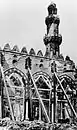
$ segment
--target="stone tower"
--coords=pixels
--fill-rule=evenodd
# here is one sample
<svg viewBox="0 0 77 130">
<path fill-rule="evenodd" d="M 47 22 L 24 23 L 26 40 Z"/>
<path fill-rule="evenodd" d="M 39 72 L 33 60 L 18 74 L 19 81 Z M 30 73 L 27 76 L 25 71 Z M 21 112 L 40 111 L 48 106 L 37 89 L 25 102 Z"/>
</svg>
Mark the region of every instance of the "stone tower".
<svg viewBox="0 0 77 130">
<path fill-rule="evenodd" d="M 59 33 L 59 26 L 60 20 L 57 14 L 57 11 L 56 4 L 52 3 L 48 6 L 48 15 L 45 20 L 45 23 L 47 27 L 47 34 L 45 34 L 44 41 L 44 43 L 46 47 L 46 51 L 45 56 L 52 58 L 54 56 L 59 57 L 60 53 L 60 45 L 62 41 L 62 37 Z"/>
</svg>

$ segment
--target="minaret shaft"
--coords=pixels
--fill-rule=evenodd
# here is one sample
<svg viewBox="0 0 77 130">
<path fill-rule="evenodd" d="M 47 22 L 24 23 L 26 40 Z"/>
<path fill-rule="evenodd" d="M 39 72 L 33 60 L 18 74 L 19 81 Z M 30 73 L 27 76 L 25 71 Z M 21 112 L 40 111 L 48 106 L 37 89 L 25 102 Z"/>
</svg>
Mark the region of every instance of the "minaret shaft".
<svg viewBox="0 0 77 130">
<path fill-rule="evenodd" d="M 48 16 L 46 17 L 45 22 L 47 26 L 47 35 L 46 33 L 44 39 L 44 43 L 46 46 L 46 56 L 49 56 L 51 59 L 53 56 L 57 56 L 57 58 L 60 54 L 60 49 L 59 48 L 61 47 L 59 47 L 62 41 L 62 37 L 59 33 L 59 26 L 60 20 L 57 14 L 57 10 L 56 5 L 57 4 L 51 3 L 48 8 Z"/>
</svg>

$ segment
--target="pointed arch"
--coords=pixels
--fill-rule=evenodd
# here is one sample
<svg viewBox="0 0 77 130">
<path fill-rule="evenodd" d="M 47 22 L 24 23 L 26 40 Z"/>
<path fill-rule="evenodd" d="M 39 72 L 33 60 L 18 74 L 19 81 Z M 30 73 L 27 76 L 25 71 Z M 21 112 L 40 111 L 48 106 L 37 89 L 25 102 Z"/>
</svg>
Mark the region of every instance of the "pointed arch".
<svg viewBox="0 0 77 130">
<path fill-rule="evenodd" d="M 19 120 L 24 119 L 25 110 L 24 106 L 25 108 L 24 104 L 25 100 L 24 96 L 25 98 L 25 87 L 27 87 L 27 76 L 20 70 L 16 68 L 10 68 L 8 69 L 4 72 L 6 84 L 8 92 L 8 95 L 11 103 L 12 111 L 16 120 Z M 8 102 L 6 90 L 5 86 L 3 86 L 3 94 L 2 103 L 4 107 L 2 111 L 3 117 L 3 118 L 7 116 L 8 111 L 9 107 Z M 26 95 L 27 97 L 28 95 L 28 91 Z M 10 111 L 8 115 L 9 117 L 10 115 Z M 6 107 L 8 108 L 6 111 Z M 20 110 L 21 108 L 22 112 Z"/>
</svg>

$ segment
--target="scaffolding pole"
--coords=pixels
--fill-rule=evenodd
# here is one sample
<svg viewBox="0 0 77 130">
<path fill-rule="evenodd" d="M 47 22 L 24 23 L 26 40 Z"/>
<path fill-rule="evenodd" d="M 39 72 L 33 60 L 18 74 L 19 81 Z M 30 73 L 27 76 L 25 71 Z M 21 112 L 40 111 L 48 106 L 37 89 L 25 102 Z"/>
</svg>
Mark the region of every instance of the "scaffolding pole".
<svg viewBox="0 0 77 130">
<path fill-rule="evenodd" d="M 77 114 L 74 109 L 66 93 L 64 89 L 62 84 L 61 83 L 61 82 L 58 77 L 55 71 L 54 73 L 61 87 L 62 91 L 63 91 L 66 98 L 72 111 L 73 111 L 73 113 L 77 119 Z"/>
<path fill-rule="evenodd" d="M 6 83 L 4 74 L 3 69 L 0 63 L 0 68 L 2 73 L 2 77 L 4 82 L 4 87 L 5 87 L 8 100 L 10 109 L 11 114 L 13 122 L 14 121 L 15 121 L 12 109 L 10 100 L 8 91 Z"/>
<path fill-rule="evenodd" d="M 46 110 L 43 102 L 40 96 L 36 85 L 34 80 L 30 69 L 28 67 L 28 70 L 29 72 L 33 83 L 38 97 L 43 109 L 48 122 L 49 124 L 50 122 L 50 120 Z"/>
</svg>

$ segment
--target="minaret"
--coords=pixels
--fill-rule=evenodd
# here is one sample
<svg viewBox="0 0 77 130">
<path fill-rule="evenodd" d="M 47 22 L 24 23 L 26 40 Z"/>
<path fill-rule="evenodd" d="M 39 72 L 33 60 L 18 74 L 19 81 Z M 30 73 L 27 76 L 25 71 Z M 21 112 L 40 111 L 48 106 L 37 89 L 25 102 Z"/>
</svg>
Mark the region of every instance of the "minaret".
<svg viewBox="0 0 77 130">
<path fill-rule="evenodd" d="M 47 34 L 45 34 L 44 41 L 45 47 L 46 45 L 46 52 L 45 56 L 47 56 L 51 58 L 54 56 L 59 57 L 60 53 L 60 48 L 59 50 L 60 46 L 60 45 L 62 41 L 62 37 L 59 33 L 59 26 L 60 20 L 57 14 L 57 11 L 56 4 L 52 3 L 48 6 L 48 15 L 45 20 L 45 23 L 47 27 Z"/>
</svg>

